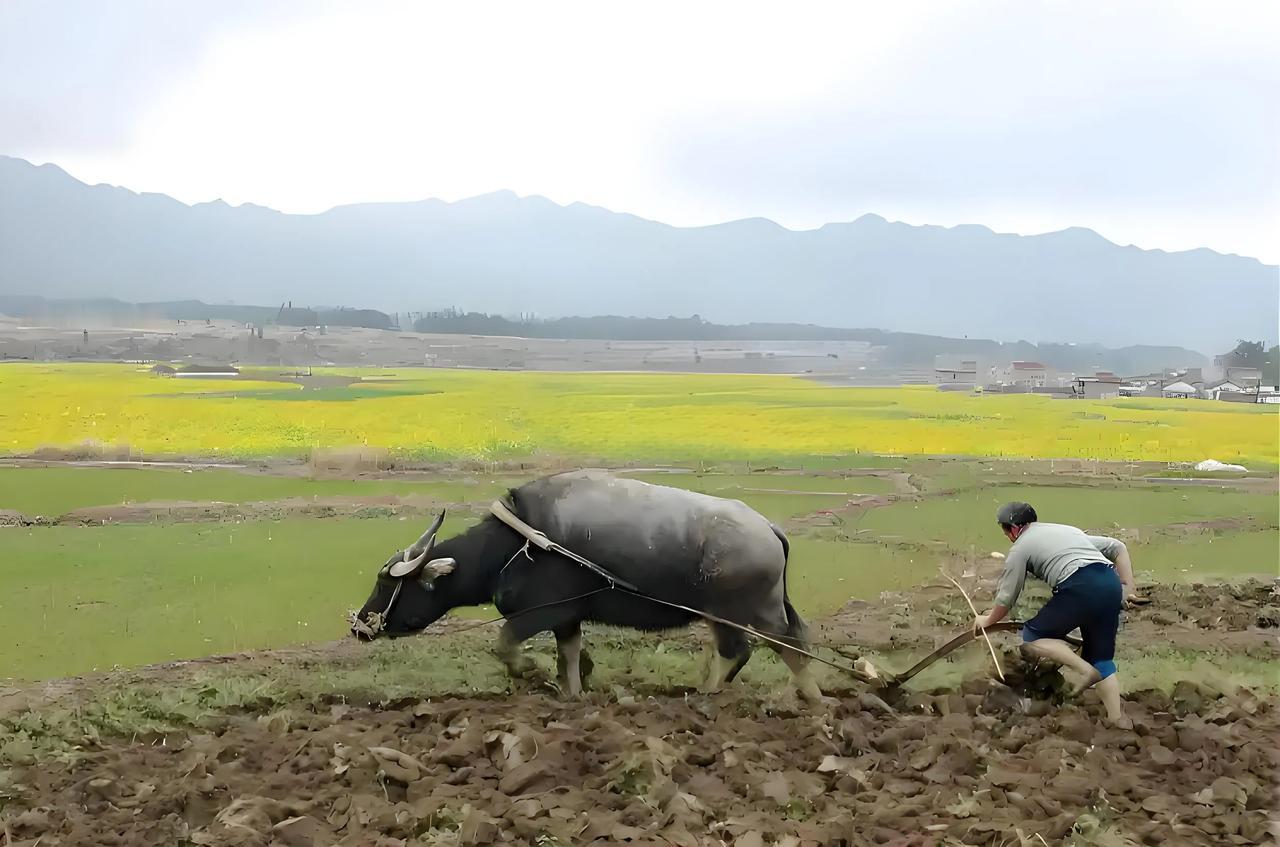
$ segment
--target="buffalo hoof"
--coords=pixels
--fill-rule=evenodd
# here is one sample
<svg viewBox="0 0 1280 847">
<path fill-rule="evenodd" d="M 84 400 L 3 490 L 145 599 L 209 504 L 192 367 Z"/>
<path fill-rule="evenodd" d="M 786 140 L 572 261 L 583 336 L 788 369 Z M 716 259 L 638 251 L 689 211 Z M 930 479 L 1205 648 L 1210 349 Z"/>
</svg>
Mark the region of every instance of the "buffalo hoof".
<svg viewBox="0 0 1280 847">
<path fill-rule="evenodd" d="M 510 676 L 516 679 L 528 679 L 538 674 L 538 669 L 536 664 L 529 656 L 520 656 L 510 659 L 504 659 L 504 663 Z"/>
<path fill-rule="evenodd" d="M 550 693 L 558 695 L 561 690 L 557 683 L 540 671 L 534 670 L 518 676 L 514 675 L 510 676 L 510 692 L 515 693 L 529 694 L 538 693 Z"/>
<path fill-rule="evenodd" d="M 567 680 L 563 678 L 559 678 L 556 684 L 556 691 L 560 698 L 567 701 L 572 701 L 580 699 L 586 694 L 580 686 L 578 691 L 575 694 L 570 688 Z"/>
</svg>

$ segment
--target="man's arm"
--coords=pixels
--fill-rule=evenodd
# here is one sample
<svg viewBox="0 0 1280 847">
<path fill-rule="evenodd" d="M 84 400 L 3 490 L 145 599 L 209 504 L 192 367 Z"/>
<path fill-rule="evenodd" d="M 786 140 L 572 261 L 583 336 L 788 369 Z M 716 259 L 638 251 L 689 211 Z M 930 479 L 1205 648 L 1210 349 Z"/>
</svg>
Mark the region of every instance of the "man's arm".
<svg viewBox="0 0 1280 847">
<path fill-rule="evenodd" d="M 1124 589 L 1124 596 L 1127 603 L 1138 596 L 1130 556 L 1126 545 L 1120 540 L 1103 536 L 1088 536 L 1091 543 L 1113 564 Z"/>
<path fill-rule="evenodd" d="M 984 614 L 980 614 L 975 620 L 974 625 L 975 632 L 979 631 L 994 625 L 1004 619 L 1009 613 L 1009 607 L 1001 604 L 996 604 L 991 610 Z"/>
<path fill-rule="evenodd" d="M 1016 549 L 1010 549 L 998 584 L 994 607 L 984 615 L 979 615 L 974 622 L 975 630 L 983 629 L 1004 619 L 1016 602 L 1024 587 L 1026 575 L 1026 556 Z"/>
</svg>

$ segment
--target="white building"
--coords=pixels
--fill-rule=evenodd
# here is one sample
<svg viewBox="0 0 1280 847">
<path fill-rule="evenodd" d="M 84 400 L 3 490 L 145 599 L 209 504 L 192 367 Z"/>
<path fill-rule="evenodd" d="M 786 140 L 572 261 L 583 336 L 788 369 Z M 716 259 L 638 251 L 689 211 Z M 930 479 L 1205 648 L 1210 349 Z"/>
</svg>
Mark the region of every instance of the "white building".
<svg viewBox="0 0 1280 847">
<path fill-rule="evenodd" d="M 1199 397 L 1199 393 L 1196 387 L 1184 381 L 1177 381 L 1166 385 L 1162 389 L 1162 395 L 1166 398 L 1190 399 Z"/>
<path fill-rule="evenodd" d="M 1208 397 L 1215 400 L 1220 399 L 1221 394 L 1226 393 L 1242 393 L 1245 389 L 1231 380 L 1222 379 L 1210 384 L 1205 387 L 1205 392 Z"/>
</svg>

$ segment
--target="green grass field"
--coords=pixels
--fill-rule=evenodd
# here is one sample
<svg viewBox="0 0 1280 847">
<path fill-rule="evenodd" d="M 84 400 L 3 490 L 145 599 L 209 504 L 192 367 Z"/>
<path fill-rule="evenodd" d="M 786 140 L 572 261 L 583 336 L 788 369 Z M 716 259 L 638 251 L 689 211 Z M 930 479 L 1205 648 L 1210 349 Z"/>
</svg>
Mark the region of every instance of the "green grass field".
<svg viewBox="0 0 1280 847">
<path fill-rule="evenodd" d="M 70 467 L 0 467 L 0 507 L 29 515 L 58 516 L 84 507 L 156 501 L 226 502 L 237 504 L 285 499 L 340 496 L 421 495 L 445 502 L 460 502 L 496 497 L 521 479 L 508 477 L 476 476 L 420 481 L 377 479 L 318 479 L 280 476 L 211 469 L 198 470 Z"/>
<path fill-rule="evenodd" d="M 1031 503 L 1043 521 L 1072 524 L 1100 534 L 1225 518 L 1240 518 L 1256 522 L 1259 528 L 1277 529 L 1277 500 L 1273 497 L 1207 488 L 1186 491 L 1175 488 L 1122 487 L 1114 488 L 1023 486 L 1000 485 L 917 502 L 902 502 L 866 512 L 856 523 L 856 527 L 876 535 L 914 541 L 937 540 L 956 550 L 986 552 L 1000 549 L 1005 542 L 994 522 L 995 511 L 1004 501 L 1021 500 Z M 1264 573 L 1276 564 L 1275 557 L 1258 572 Z"/>
<path fill-rule="evenodd" d="M 415 524 L 395 519 L 336 521 L 302 519 L 225 524 L 121 525 L 88 528 L 59 527 L 4 530 L 5 555 L 0 613 L 12 626 L 0 658 L 0 675 L 39 678 L 222 652 L 337 638 L 345 632 L 341 620 L 347 609 L 364 603 L 377 569 L 394 550 L 416 537 Z"/>
<path fill-rule="evenodd" d="M 0 653 L 0 677 L 41 678 L 231 651 L 296 644 L 343 637 L 345 611 L 362 604 L 385 557 L 416 536 L 425 517 L 346 518 L 2 528 L 3 560 L 0 570 L 0 615 L 15 623 Z M 1133 554 L 1142 579 L 1185 581 L 1276 574 L 1277 496 L 1174 486 L 1065 487 L 1009 485 L 1002 475 L 987 479 L 979 462 L 917 462 L 910 467 L 922 490 L 960 491 L 858 511 L 840 528 L 791 527 L 790 591 L 797 606 L 810 619 L 835 611 L 851 598 L 874 602 L 882 591 L 907 589 L 937 577 L 940 563 L 957 556 L 984 570 L 1000 567 L 988 554 L 1008 546 L 991 520 L 996 504 L 1019 497 L 1035 503 L 1045 519 L 1074 523 L 1099 531 L 1134 533 Z M 53 514 L 84 505 L 163 499 L 247 501 L 299 496 L 414 492 L 479 508 L 514 480 L 481 477 L 413 482 L 390 480 L 315 480 L 231 472 L 52 467 L 31 469 L 0 468 L 0 506 Z M 821 510 L 840 509 L 852 494 L 886 493 L 893 484 L 884 478 L 759 473 L 691 474 L 642 474 L 659 482 L 743 499 L 780 523 Z M 1224 518 L 1243 520 L 1238 528 L 1199 531 L 1170 526 Z M 476 513 L 465 509 L 446 523 L 446 535 L 463 529 Z"/>
<path fill-rule="evenodd" d="M 488 502 L 529 477 L 474 475 L 419 481 L 379 479 L 350 480 L 276 476 L 211 469 L 200 470 L 69 467 L 0 467 L 0 508 L 32 516 L 59 516 L 84 507 L 160 501 L 221 502 L 239 504 L 296 498 L 373 496 L 384 494 L 424 496 L 443 503 Z M 637 473 L 630 476 L 660 484 L 666 484 L 747 502 L 774 521 L 842 505 L 853 496 L 892 492 L 893 482 L 873 476 L 825 477 L 759 474 L 701 474 Z"/>
</svg>

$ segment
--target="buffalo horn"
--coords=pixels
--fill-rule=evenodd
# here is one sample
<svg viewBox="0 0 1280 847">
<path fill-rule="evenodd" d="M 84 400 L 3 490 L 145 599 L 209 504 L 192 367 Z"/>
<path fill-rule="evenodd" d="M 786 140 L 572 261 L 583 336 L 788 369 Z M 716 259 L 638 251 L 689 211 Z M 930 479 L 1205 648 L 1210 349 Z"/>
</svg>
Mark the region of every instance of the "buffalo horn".
<svg viewBox="0 0 1280 847">
<path fill-rule="evenodd" d="M 406 562 L 429 550 L 434 544 L 436 534 L 442 525 L 445 518 L 445 511 L 443 509 L 425 533 L 405 551 L 404 558 Z"/>
<path fill-rule="evenodd" d="M 427 555 L 426 551 L 421 552 L 413 559 L 408 558 L 409 552 L 406 551 L 404 559 L 395 561 L 389 566 L 387 571 L 388 575 L 395 578 L 399 578 L 411 575 L 419 568 Z"/>
</svg>

